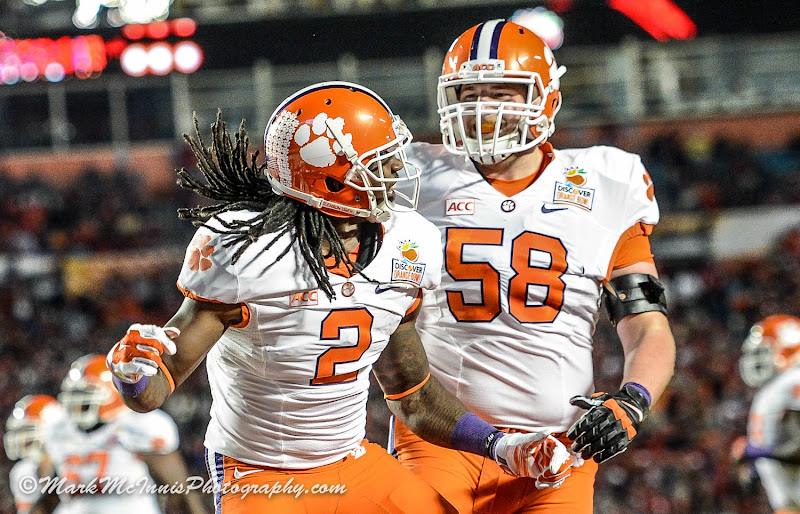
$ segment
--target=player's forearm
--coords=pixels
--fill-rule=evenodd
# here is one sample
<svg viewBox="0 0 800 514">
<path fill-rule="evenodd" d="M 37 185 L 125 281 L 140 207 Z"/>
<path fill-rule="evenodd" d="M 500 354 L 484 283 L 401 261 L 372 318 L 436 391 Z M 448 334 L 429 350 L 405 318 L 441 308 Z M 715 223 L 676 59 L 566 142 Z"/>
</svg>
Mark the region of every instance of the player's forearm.
<svg viewBox="0 0 800 514">
<path fill-rule="evenodd" d="M 115 378 L 114 382 L 125 405 L 134 411 L 143 413 L 152 411 L 160 407 L 171 393 L 171 388 L 168 380 L 162 371 L 160 371 L 152 377 L 146 377 L 142 379 L 147 381 L 145 385 L 139 384 L 127 384 Z"/>
<path fill-rule="evenodd" d="M 618 331 L 625 350 L 625 363 L 622 384 L 631 382 L 643 385 L 651 395 L 651 403 L 655 403 L 665 389 L 673 374 L 675 365 L 675 342 L 666 318 L 663 314 L 656 312 L 647 312 L 621 321 L 618 326 Z"/>
<path fill-rule="evenodd" d="M 469 411 L 457 398 L 445 390 L 435 378 L 431 378 L 425 386 L 415 393 L 398 400 L 392 400 L 386 401 L 390 409 L 414 434 L 431 443 L 453 449 L 452 435 L 458 421 Z"/>
</svg>

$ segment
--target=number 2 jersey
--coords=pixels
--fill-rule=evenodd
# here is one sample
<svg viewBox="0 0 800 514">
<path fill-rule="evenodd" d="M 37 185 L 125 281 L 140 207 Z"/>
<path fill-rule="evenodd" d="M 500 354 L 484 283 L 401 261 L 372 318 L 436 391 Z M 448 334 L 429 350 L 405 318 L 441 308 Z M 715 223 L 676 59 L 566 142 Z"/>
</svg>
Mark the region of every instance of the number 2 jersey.
<svg viewBox="0 0 800 514">
<path fill-rule="evenodd" d="M 229 328 L 208 353 L 206 364 L 213 402 L 205 443 L 208 449 L 249 464 L 284 469 L 303 469 L 321 466 L 340 460 L 359 446 L 365 435 L 370 371 L 404 316 L 418 304 L 422 288 L 435 288 L 440 281 L 442 257 L 438 230 L 415 212 L 396 212 L 383 225 L 383 241 L 376 255 L 362 272 L 351 277 L 328 272 L 335 296 L 330 300 L 318 286 L 297 244 L 286 233 L 270 246 L 275 235 L 265 233 L 252 243 L 234 265 L 231 261 L 239 246 L 224 247 L 231 237 L 217 232 L 223 227 L 216 219 L 207 223 L 216 230 L 200 227 L 190 245 L 177 284 L 188 298 L 242 305 L 247 317 L 240 325 Z M 241 211 L 220 215 L 226 223 L 252 219 L 258 213 Z"/>
<path fill-rule="evenodd" d="M 473 412 L 496 426 L 531 431 L 564 432 L 579 416 L 578 409 L 569 404 L 570 397 L 593 392 L 592 339 L 601 300 L 601 283 L 614 267 L 620 267 L 619 244 L 631 235 L 647 236 L 659 217 L 651 180 L 638 156 L 608 146 L 554 151 L 549 144 L 543 146 L 546 159 L 535 182 L 509 197 L 492 186 L 466 157 L 452 155 L 441 146 L 415 142 L 407 156 L 423 169 L 418 211 L 438 227 L 445 252 L 441 287 L 425 295 L 417 323 L 434 375 Z M 652 259 L 647 242 L 646 259 Z"/>
</svg>

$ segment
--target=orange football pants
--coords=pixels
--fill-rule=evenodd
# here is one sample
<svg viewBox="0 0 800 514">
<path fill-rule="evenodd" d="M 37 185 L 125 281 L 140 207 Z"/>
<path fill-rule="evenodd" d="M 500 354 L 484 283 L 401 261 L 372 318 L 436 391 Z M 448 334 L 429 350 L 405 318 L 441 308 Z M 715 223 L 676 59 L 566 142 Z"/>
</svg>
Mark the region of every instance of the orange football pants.
<svg viewBox="0 0 800 514">
<path fill-rule="evenodd" d="M 208 450 L 206 459 L 210 478 L 218 488 L 215 492 L 215 514 L 262 513 L 295 514 L 329 513 L 356 514 L 388 513 L 403 514 L 456 513 L 455 509 L 445 501 L 437 491 L 403 466 L 380 446 L 364 440 L 359 448 L 343 459 L 332 464 L 304 470 L 284 470 L 251 465 Z"/>
<path fill-rule="evenodd" d="M 580 467 L 572 469 L 571 474 L 559 488 L 538 490 L 535 486 L 535 480 L 528 478 L 518 478 L 507 474 L 491 459 L 468 453 L 442 448 L 426 442 L 415 435 L 399 419 L 394 422 L 394 444 L 400 462 L 434 487 L 448 501 L 455 506 L 459 514 L 477 513 L 484 514 L 520 514 L 524 513 L 593 514 L 594 481 L 598 463 L 590 460 Z M 566 438 L 560 438 L 567 445 Z"/>
</svg>

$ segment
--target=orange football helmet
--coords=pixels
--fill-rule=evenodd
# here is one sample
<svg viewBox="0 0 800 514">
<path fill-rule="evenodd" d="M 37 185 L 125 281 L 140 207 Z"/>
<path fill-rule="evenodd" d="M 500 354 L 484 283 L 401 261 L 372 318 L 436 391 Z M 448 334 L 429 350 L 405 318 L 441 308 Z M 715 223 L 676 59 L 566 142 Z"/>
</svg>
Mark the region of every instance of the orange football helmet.
<svg viewBox="0 0 800 514">
<path fill-rule="evenodd" d="M 82 357 L 73 362 L 67 375 L 62 382 L 58 400 L 67 410 L 72 420 L 80 427 L 84 429 L 89 429 L 100 423 L 109 421 L 126 408 L 112 382 L 112 372 L 107 368 L 105 355 L 91 354 Z"/>
<path fill-rule="evenodd" d="M 554 118 L 561 106 L 560 77 L 566 72 L 566 68 L 557 66 L 552 51 L 535 33 L 520 25 L 499 19 L 473 26 L 458 37 L 445 55 L 442 73 L 438 82 L 438 109 L 444 146 L 452 153 L 469 156 L 473 160 L 486 164 L 499 162 L 513 153 L 524 151 L 544 143 L 555 131 Z M 468 84 L 522 84 L 528 88 L 524 103 L 504 101 L 458 101 L 461 88 Z M 503 118 L 514 128 L 501 133 Z M 485 128 L 494 127 L 489 134 Z"/>
<path fill-rule="evenodd" d="M 376 222 L 387 221 L 392 210 L 416 207 L 419 190 L 419 167 L 406 161 L 405 150 L 413 137 L 400 118 L 394 114 L 378 95 L 363 86 L 345 82 L 326 82 L 310 86 L 290 96 L 272 114 L 265 132 L 265 143 L 268 169 L 267 176 L 274 191 L 301 201 L 331 216 L 340 217 L 360 216 Z M 393 190 L 395 183 L 409 180 L 413 185 L 402 192 Z M 406 205 L 398 207 L 395 197 L 402 198 Z"/>
<path fill-rule="evenodd" d="M 10 460 L 16 460 L 29 457 L 34 458 L 39 455 L 41 448 L 41 425 L 46 407 L 58 405 L 56 399 L 47 395 L 28 395 L 16 402 L 13 410 L 7 421 L 3 441 L 6 453 Z"/>
<path fill-rule="evenodd" d="M 739 362 L 741 376 L 746 384 L 752 387 L 758 387 L 775 375 L 800 362 L 800 318 L 783 314 L 769 316 L 756 324 L 751 328 L 742 348 L 742 355 Z"/>
</svg>

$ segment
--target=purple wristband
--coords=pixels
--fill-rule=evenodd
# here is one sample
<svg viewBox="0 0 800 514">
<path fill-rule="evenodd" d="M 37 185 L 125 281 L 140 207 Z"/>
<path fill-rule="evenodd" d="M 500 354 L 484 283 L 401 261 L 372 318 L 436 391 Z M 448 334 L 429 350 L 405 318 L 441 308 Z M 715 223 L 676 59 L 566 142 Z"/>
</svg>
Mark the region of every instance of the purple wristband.
<svg viewBox="0 0 800 514">
<path fill-rule="evenodd" d="M 622 385 L 623 390 L 626 386 L 630 386 L 635 389 L 642 394 L 645 398 L 647 402 L 648 407 L 652 404 L 652 400 L 651 396 L 649 392 L 645 387 L 638 383 L 632 382 L 628 382 Z"/>
<path fill-rule="evenodd" d="M 130 398 L 135 398 L 141 394 L 146 388 L 149 382 L 150 377 L 144 376 L 138 381 L 134 383 L 128 383 L 123 381 L 116 376 L 112 374 L 112 380 L 116 386 L 121 395 Z"/>
<path fill-rule="evenodd" d="M 471 453 L 483 456 L 487 456 L 487 450 L 493 449 L 493 446 L 500 437 L 495 437 L 490 441 L 488 441 L 489 437 L 498 430 L 494 427 L 471 412 L 467 412 L 458 420 L 451 434 L 451 443 L 454 449 Z M 490 448 L 487 448 L 487 442 L 490 442 Z"/>
<path fill-rule="evenodd" d="M 765 457 L 771 457 L 772 453 L 771 449 L 758 447 L 751 445 L 748 443 L 745 448 L 744 453 L 742 459 L 755 459 Z"/>
</svg>

